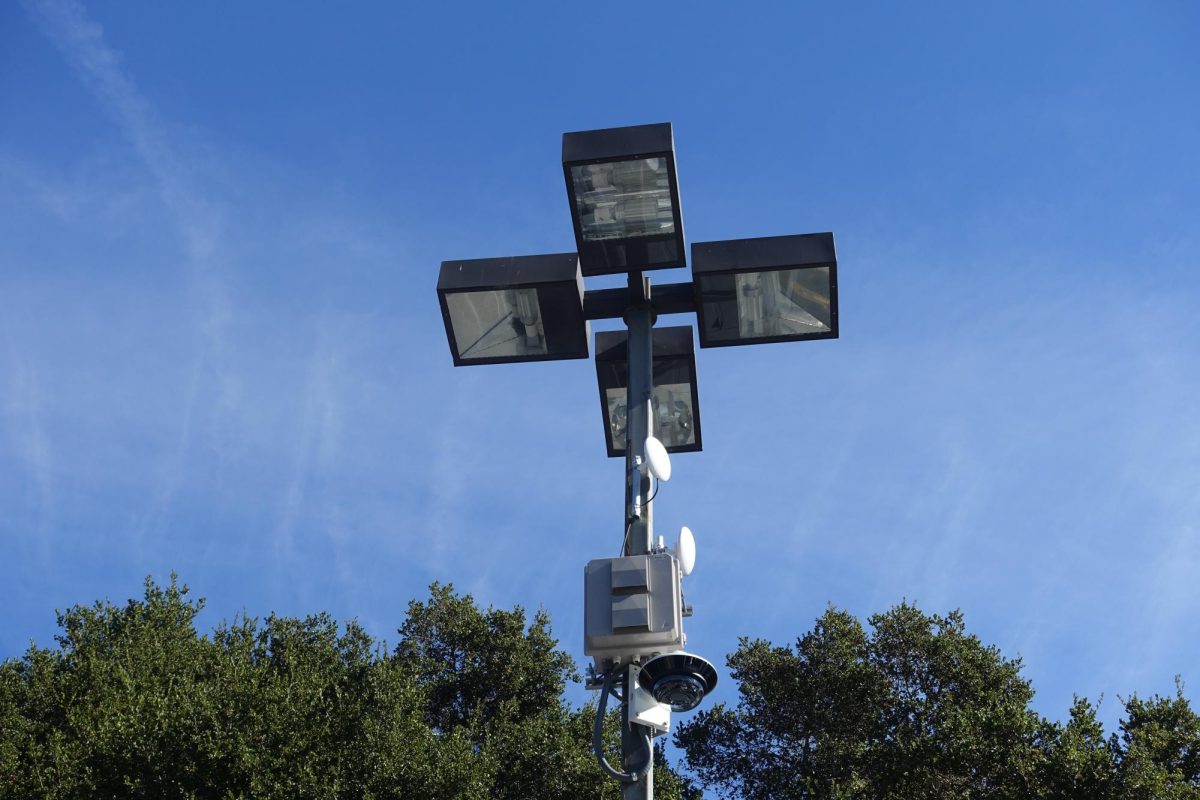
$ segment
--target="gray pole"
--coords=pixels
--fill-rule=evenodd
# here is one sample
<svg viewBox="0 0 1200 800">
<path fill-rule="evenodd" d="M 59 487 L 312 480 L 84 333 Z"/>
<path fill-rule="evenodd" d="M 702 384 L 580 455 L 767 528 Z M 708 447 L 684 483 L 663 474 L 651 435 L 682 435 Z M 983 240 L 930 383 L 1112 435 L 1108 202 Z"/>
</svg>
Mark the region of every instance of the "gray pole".
<svg viewBox="0 0 1200 800">
<path fill-rule="evenodd" d="M 630 306 L 625 315 L 628 332 L 627 441 L 625 518 L 628 530 L 624 547 L 624 556 L 647 554 L 653 546 L 653 523 L 649 498 L 650 478 L 634 469 L 634 464 L 645 458 L 644 441 L 651 432 L 651 400 L 653 391 L 652 342 L 653 311 L 649 303 L 649 279 L 644 279 L 639 271 L 629 274 Z M 641 758 L 652 758 L 653 753 L 644 751 L 644 726 L 630 724 L 629 719 L 635 669 L 627 666 L 622 715 L 622 759 L 626 772 L 641 767 Z M 653 800 L 653 763 L 639 782 L 623 785 L 622 800 Z"/>
<path fill-rule="evenodd" d="M 628 330 L 628 349 L 627 424 L 626 519 L 629 530 L 624 547 L 624 555 L 628 556 L 648 553 L 653 545 L 652 513 L 649 502 L 650 478 L 633 470 L 634 464 L 645 458 L 644 441 L 651 433 L 651 400 L 653 391 L 652 352 L 652 339 L 653 311 L 649 304 L 649 279 L 643 279 L 640 273 L 632 273 L 629 278 L 631 305 L 624 315 Z M 641 510 L 635 516 L 635 509 Z"/>
</svg>

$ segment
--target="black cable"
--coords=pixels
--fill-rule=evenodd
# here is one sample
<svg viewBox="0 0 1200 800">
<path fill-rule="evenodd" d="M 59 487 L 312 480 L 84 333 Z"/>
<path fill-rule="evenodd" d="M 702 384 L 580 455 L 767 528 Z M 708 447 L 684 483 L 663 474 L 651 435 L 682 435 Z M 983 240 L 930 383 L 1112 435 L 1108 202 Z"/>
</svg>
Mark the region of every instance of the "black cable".
<svg viewBox="0 0 1200 800">
<path fill-rule="evenodd" d="M 655 476 L 654 487 L 654 491 L 651 495 L 646 501 L 646 506 L 656 497 L 658 492 L 661 485 L 661 481 Z"/>
<path fill-rule="evenodd" d="M 631 494 L 634 490 L 633 485 L 635 470 L 631 447 L 632 441 L 627 436 L 626 445 L 626 490 L 627 494 L 626 499 L 628 503 Z M 625 556 L 627 546 L 633 523 L 635 518 L 629 516 L 626 520 L 626 524 L 622 542 L 617 558 Z"/>
<path fill-rule="evenodd" d="M 625 555 L 625 549 L 628 544 L 634 518 L 629 518 L 626 522 L 626 526 L 621 547 L 618 556 L 621 557 Z M 646 501 L 644 505 L 648 506 L 657 495 L 662 482 L 655 478 L 654 487 L 654 491 Z"/>
<path fill-rule="evenodd" d="M 603 770 L 611 777 L 623 783 L 635 783 L 642 779 L 649 771 L 653 762 L 653 752 L 650 733 L 643 734 L 644 740 L 644 748 L 647 754 L 644 765 L 637 771 L 632 773 L 621 772 L 612 767 L 604 756 L 602 735 L 608 695 L 612 690 L 613 671 L 606 675 L 598 705 L 593 734 L 593 748 L 596 759 Z M 630 697 L 629 686 L 625 696 Z"/>
<path fill-rule="evenodd" d="M 617 557 L 623 557 L 625 554 L 625 549 L 629 540 L 629 535 L 632 528 L 633 520 L 631 517 L 627 522 L 622 544 Z"/>
</svg>

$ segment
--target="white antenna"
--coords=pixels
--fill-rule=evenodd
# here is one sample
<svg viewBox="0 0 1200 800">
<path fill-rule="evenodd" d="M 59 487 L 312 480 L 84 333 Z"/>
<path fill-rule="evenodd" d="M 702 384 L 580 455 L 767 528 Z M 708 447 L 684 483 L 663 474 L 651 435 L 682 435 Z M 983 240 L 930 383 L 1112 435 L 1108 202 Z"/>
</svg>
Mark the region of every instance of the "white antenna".
<svg viewBox="0 0 1200 800">
<path fill-rule="evenodd" d="M 669 481 L 671 474 L 671 463 L 666 448 L 656 437 L 651 436 L 646 438 L 644 448 L 646 459 L 645 465 L 656 479 L 662 482 Z"/>
<path fill-rule="evenodd" d="M 680 531 L 678 541 L 674 551 L 679 562 L 682 575 L 686 576 L 691 574 L 695 566 L 696 552 L 695 540 L 692 532 L 687 526 L 683 526 Z"/>
</svg>

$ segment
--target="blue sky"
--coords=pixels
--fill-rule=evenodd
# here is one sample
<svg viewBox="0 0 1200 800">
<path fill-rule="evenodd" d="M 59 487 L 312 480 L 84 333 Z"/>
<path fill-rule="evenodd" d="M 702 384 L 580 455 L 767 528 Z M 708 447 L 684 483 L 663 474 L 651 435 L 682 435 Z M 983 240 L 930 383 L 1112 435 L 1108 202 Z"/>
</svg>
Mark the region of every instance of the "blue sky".
<svg viewBox="0 0 1200 800">
<path fill-rule="evenodd" d="M 52 641 L 55 607 L 138 595 L 142 576 L 178 573 L 209 601 L 208 625 L 237 614 L 332 612 L 391 640 L 408 601 L 433 580 L 451 581 L 487 604 L 548 608 L 564 645 L 581 660 L 581 567 L 621 546 L 621 463 L 606 458 L 590 361 L 453 369 L 434 292 L 440 260 L 573 250 L 559 151 L 563 131 L 672 121 L 688 242 L 830 230 L 838 237 L 841 339 L 698 352 L 705 452 L 679 455 L 655 506 L 659 534 L 693 528 L 700 556 L 688 583 L 690 648 L 721 662 L 741 634 L 789 643 L 830 603 L 866 616 L 908 598 L 929 612 L 962 608 L 972 631 L 1024 662 L 1043 714 L 1063 716 L 1074 693 L 1107 697 L 1101 714 L 1112 727 L 1123 696 L 1171 691 L 1175 674 L 1200 698 L 1200 324 L 1200 52 L 1194 46 L 1200 11 L 1193 2 L 649 4 L 455 4 L 95 4 L 56 1 L 0 5 L 0 608 L 0 656 Z"/>
</svg>

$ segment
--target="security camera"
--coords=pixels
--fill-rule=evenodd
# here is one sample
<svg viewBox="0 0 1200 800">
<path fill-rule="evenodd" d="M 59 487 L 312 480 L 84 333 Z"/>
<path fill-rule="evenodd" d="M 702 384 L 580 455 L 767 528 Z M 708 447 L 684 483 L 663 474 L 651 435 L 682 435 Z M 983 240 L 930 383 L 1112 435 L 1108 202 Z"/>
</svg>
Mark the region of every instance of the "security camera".
<svg viewBox="0 0 1200 800">
<path fill-rule="evenodd" d="M 659 703 L 669 705 L 673 711 L 681 712 L 693 710 L 717 684 L 717 673 L 711 663 L 699 656 L 680 651 L 657 656 L 642 664 L 638 678 L 642 687 L 651 693 Z"/>
</svg>

